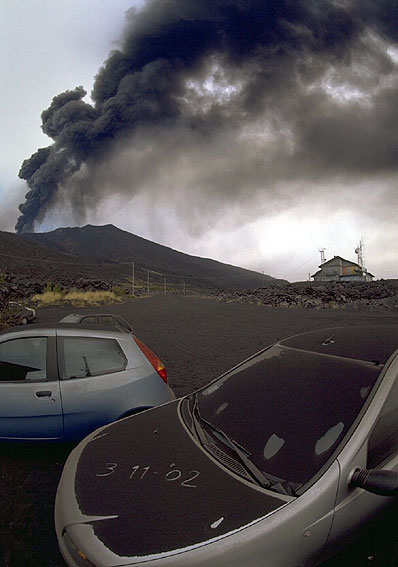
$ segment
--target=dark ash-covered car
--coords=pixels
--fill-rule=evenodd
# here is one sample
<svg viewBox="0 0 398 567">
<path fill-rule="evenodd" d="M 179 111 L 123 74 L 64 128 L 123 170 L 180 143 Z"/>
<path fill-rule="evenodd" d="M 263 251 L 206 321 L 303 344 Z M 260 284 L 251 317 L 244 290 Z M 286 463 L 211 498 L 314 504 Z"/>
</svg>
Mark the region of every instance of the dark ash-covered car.
<svg viewBox="0 0 398 567">
<path fill-rule="evenodd" d="M 60 320 L 61 323 L 93 324 L 94 325 L 111 325 L 124 330 L 128 332 L 134 333 L 133 327 L 125 319 L 120 316 L 116 314 L 102 313 L 87 313 L 81 314 L 77 313 L 73 313 L 67 315 Z"/>
<path fill-rule="evenodd" d="M 78 445 L 67 460 L 57 492 L 55 511 L 55 523 L 59 545 L 67 565 L 107 567 L 142 565 L 159 567 L 293 567 L 317 565 L 336 552 L 398 496 L 398 327 L 393 325 L 327 329 L 294 336 L 266 348 L 192 395 L 97 430 Z"/>
<path fill-rule="evenodd" d="M 20 302 L 14 301 L 9 301 L 7 307 L 11 320 L 12 324 L 17 325 L 24 325 L 35 320 L 36 316 L 36 310 Z"/>
</svg>

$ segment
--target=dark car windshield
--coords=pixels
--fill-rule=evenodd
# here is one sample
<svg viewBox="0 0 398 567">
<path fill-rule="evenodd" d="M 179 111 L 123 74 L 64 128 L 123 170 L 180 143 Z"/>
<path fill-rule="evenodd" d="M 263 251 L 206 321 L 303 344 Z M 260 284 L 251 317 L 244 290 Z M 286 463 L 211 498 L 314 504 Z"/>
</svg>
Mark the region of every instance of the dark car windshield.
<svg viewBox="0 0 398 567">
<path fill-rule="evenodd" d="M 258 468 L 266 473 L 302 485 L 309 481 L 326 462 L 356 418 L 377 378 L 382 366 L 360 361 L 346 359 L 277 346 L 273 346 L 215 381 L 198 393 L 197 402 L 200 415 L 237 442 L 251 454 L 251 459 Z"/>
</svg>

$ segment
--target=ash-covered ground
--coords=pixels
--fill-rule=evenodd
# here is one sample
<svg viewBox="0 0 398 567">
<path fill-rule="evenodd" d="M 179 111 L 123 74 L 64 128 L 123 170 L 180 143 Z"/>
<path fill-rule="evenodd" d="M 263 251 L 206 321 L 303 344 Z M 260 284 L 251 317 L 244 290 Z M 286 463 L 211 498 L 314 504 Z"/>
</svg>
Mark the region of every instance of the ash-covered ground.
<svg viewBox="0 0 398 567">
<path fill-rule="evenodd" d="M 168 370 L 169 382 L 178 396 L 190 393 L 247 357 L 280 338 L 308 330 L 346 325 L 398 324 L 398 312 L 393 306 L 376 309 L 312 309 L 265 306 L 243 302 L 228 302 L 215 297 L 198 297 L 159 294 L 148 298 L 138 298 L 123 304 L 92 308 L 83 310 L 119 313 L 133 324 L 136 334 L 150 346 L 164 361 Z M 63 465 L 71 448 L 70 446 L 37 446 L 0 444 L 0 567 L 65 567 L 57 546 L 53 523 L 53 508 L 56 489 Z M 324 567 L 392 567 L 398 565 L 397 510 L 396 504 L 392 511 L 364 537 L 324 565 Z M 68 313 L 82 310 L 71 306 L 39 309 L 38 322 L 57 321 Z"/>
</svg>

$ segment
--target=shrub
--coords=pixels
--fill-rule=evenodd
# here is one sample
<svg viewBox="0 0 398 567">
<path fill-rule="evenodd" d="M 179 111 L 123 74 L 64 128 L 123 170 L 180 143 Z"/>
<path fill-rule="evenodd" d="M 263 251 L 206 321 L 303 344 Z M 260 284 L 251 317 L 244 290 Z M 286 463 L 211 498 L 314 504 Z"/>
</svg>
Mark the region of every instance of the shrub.
<svg viewBox="0 0 398 567">
<path fill-rule="evenodd" d="M 46 288 L 42 294 L 37 294 L 33 296 L 32 301 L 36 302 L 43 305 L 48 305 L 56 303 L 62 302 L 65 296 L 63 293 L 57 292 L 52 291 L 47 289 L 47 286 Z"/>
<path fill-rule="evenodd" d="M 61 294 L 64 293 L 62 286 L 59 283 L 47 282 L 45 287 L 44 292 L 53 292 L 57 294 Z"/>
<path fill-rule="evenodd" d="M 11 327 L 17 324 L 18 318 L 16 318 L 14 314 L 10 311 L 6 305 L 5 307 L 1 308 L 0 311 L 0 331 L 6 329 L 7 327 Z"/>
<path fill-rule="evenodd" d="M 117 285 L 119 286 L 114 286 L 112 291 L 118 299 L 125 299 L 126 293 L 126 288 L 122 285 Z"/>
<path fill-rule="evenodd" d="M 4 309 L 0 310 L 0 331 L 4 329 L 10 325 L 9 315 L 6 310 L 7 309 Z"/>
</svg>

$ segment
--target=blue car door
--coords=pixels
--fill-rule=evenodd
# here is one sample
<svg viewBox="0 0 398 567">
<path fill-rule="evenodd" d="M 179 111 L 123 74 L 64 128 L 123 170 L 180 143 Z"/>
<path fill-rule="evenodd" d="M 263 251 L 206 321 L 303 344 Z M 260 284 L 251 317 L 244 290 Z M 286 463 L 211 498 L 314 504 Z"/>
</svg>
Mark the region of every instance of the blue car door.
<svg viewBox="0 0 398 567">
<path fill-rule="evenodd" d="M 81 438 L 96 428 L 117 418 L 123 413 L 124 409 L 129 409 L 130 395 L 131 370 L 126 370 L 127 359 L 119 344 L 114 338 L 81 336 L 76 333 L 68 335 L 64 330 L 65 336 L 57 336 L 57 347 L 61 393 L 64 416 L 65 437 L 71 440 Z"/>
<path fill-rule="evenodd" d="M 0 343 L 0 439 L 57 439 L 63 437 L 63 418 L 59 382 L 56 370 L 55 336 L 50 332 L 45 336 L 27 331 L 15 337 L 4 337 Z"/>
</svg>

